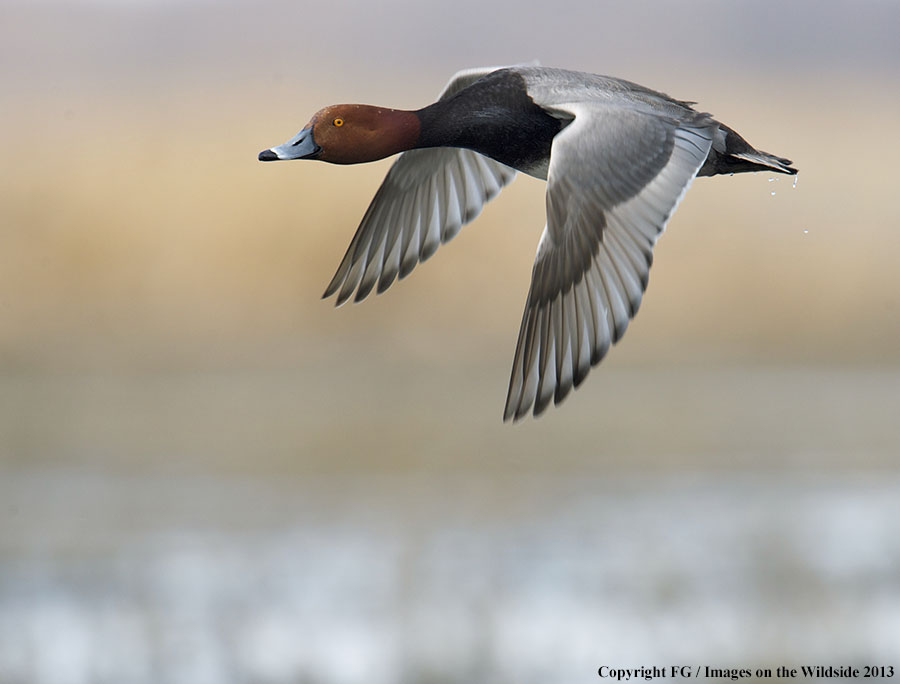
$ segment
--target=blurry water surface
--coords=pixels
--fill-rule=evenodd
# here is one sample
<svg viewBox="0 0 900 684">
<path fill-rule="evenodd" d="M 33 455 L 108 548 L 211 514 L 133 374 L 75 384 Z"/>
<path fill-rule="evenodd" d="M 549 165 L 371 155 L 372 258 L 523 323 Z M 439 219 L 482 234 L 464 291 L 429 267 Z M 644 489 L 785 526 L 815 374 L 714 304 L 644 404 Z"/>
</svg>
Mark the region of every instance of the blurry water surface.
<svg viewBox="0 0 900 684">
<path fill-rule="evenodd" d="M 900 477 L 868 474 L 817 475 L 541 476 L 512 476 L 481 481 L 459 476 L 314 477 L 291 481 L 172 477 L 115 477 L 55 472 L 2 479 L 3 544 L 0 568 L 0 671 L 3 681 L 42 684 L 272 682 L 373 683 L 593 681 L 598 665 L 630 666 L 687 663 L 750 667 L 818 663 L 895 664 L 900 636 Z"/>
</svg>

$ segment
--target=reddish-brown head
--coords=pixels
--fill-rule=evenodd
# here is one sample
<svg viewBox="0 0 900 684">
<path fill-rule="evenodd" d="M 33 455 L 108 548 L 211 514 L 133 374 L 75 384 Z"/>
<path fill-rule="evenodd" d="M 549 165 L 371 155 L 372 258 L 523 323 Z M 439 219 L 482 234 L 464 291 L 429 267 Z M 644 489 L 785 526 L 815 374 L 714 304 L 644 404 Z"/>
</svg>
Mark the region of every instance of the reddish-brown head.
<svg viewBox="0 0 900 684">
<path fill-rule="evenodd" d="M 345 104 L 326 107 L 315 114 L 305 128 L 294 138 L 283 145 L 265 150 L 258 157 L 263 161 L 282 159 L 316 159 L 339 164 L 352 164 L 378 160 L 413 147 L 418 139 L 420 130 L 419 118 L 413 112 L 363 105 Z"/>
</svg>

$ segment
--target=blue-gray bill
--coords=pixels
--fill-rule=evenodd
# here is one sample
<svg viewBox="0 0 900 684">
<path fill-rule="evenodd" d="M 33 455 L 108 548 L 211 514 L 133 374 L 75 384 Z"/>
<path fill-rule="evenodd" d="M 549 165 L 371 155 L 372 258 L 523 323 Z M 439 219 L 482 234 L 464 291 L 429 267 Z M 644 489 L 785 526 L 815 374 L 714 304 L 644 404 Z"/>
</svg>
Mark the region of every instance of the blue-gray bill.
<svg viewBox="0 0 900 684">
<path fill-rule="evenodd" d="M 263 161 L 289 160 L 314 158 L 320 152 L 320 148 L 315 142 L 313 135 L 312 128 L 305 128 L 298 133 L 294 138 L 281 145 L 264 150 L 259 153 L 258 160 Z"/>
</svg>

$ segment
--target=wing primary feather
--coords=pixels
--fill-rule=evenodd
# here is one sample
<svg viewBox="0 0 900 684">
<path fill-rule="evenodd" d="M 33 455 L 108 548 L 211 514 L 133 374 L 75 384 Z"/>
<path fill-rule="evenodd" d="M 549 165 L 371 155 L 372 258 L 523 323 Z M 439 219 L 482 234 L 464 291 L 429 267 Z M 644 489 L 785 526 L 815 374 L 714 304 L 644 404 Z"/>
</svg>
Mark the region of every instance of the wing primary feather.
<svg viewBox="0 0 900 684">
<path fill-rule="evenodd" d="M 356 303 L 362 301 L 371 291 L 378 279 L 381 268 L 381 263 L 384 257 L 385 241 L 382 240 L 374 254 L 370 254 L 368 258 L 368 263 L 362 276 L 354 300 Z"/>
<path fill-rule="evenodd" d="M 525 369 L 525 380 L 519 402 L 521 408 L 520 417 L 526 414 L 533 404 L 535 400 L 538 382 L 538 373 L 536 367 L 532 366 Z"/>
<path fill-rule="evenodd" d="M 596 345 L 595 329 L 593 319 L 594 313 L 588 288 L 588 281 L 585 273 L 580 284 L 575 288 L 579 338 L 577 362 L 575 365 L 574 384 L 577 389 L 589 373 L 591 366 L 592 352 Z"/>
<path fill-rule="evenodd" d="M 611 231 L 607 236 L 606 246 L 621 282 L 627 295 L 630 308 L 629 314 L 632 318 L 639 309 L 643 293 L 642 286 L 621 246 L 619 237 Z"/>
<path fill-rule="evenodd" d="M 627 328 L 629 320 L 629 313 L 625 302 L 621 294 L 624 288 L 618 281 L 618 274 L 610 259 L 607 248 L 603 246 L 598 252 L 597 259 L 600 266 L 599 271 L 604 284 L 610 306 L 613 322 L 612 333 L 613 331 L 612 341 L 614 345 L 623 336 Z"/>
<path fill-rule="evenodd" d="M 465 214 L 463 218 L 463 225 L 467 224 L 476 218 L 479 214 L 483 205 L 485 194 L 484 186 L 480 179 L 480 175 L 477 171 L 477 163 L 472 160 L 473 154 L 461 154 L 459 158 L 464 180 L 466 201 L 465 208 Z"/>
<path fill-rule="evenodd" d="M 591 364 L 595 365 L 600 362 L 607 352 L 611 344 L 611 338 L 610 307 L 603 282 L 596 270 L 597 266 L 593 265 L 586 273 L 586 277 L 590 285 L 589 291 L 592 309 L 595 313 L 594 323 L 595 327 L 594 333 L 596 341 L 591 354 Z"/>
<path fill-rule="evenodd" d="M 404 253 L 408 245 L 417 234 L 416 230 L 421 219 L 421 206 L 419 202 L 421 187 L 420 185 L 409 195 L 405 196 L 396 213 L 392 217 L 394 226 L 388 226 L 386 231 L 388 238 L 386 252 L 393 250 L 395 244 L 399 244 Z"/>
<path fill-rule="evenodd" d="M 546 359 L 550 360 L 542 370 L 533 409 L 533 415 L 538 416 L 546 409 L 554 395 L 556 382 L 555 364 L 556 346 L 556 339 L 554 335 L 548 335 L 547 340 L 548 348 L 545 355 Z M 555 313 L 551 308 L 546 317 L 548 319 Z M 547 329 L 554 324 L 547 319 Z"/>
<path fill-rule="evenodd" d="M 577 344 L 576 317 L 574 297 L 574 288 L 570 287 L 567 291 L 560 295 L 558 301 L 560 307 L 561 337 L 557 355 L 557 382 L 554 394 L 554 404 L 560 403 L 570 391 L 573 385 L 574 373 L 574 364 L 576 356 L 575 348 Z"/>
<path fill-rule="evenodd" d="M 379 202 L 379 197 L 384 193 L 379 189 L 369 206 L 354 235 L 337 270 L 325 291 L 323 298 L 330 297 L 344 285 L 354 265 L 358 263 L 356 256 L 361 244 L 369 238 L 374 222 L 379 221 L 387 206 Z M 338 306 L 343 302 L 337 302 Z"/>
<path fill-rule="evenodd" d="M 534 310 L 526 305 L 522 319 L 513 362 L 504 414 L 504 422 L 514 415 L 522 400 L 524 387 L 527 375 L 527 367 L 526 362 L 527 350 L 530 345 L 530 339 L 533 333 L 534 319 Z"/>
<path fill-rule="evenodd" d="M 530 328 L 526 343 L 526 347 L 524 355 L 525 367 L 531 370 L 535 376 L 535 378 L 539 378 L 541 374 L 541 360 L 543 356 L 541 345 L 543 337 L 544 321 L 546 314 L 546 308 L 538 306 L 530 309 Z"/>
<path fill-rule="evenodd" d="M 394 281 L 399 271 L 401 254 L 401 244 L 399 240 L 395 240 L 390 253 L 386 256 L 383 269 L 378 281 L 376 293 L 381 294 L 387 290 Z"/>
<path fill-rule="evenodd" d="M 520 334 L 523 338 L 523 347 L 521 359 L 522 364 L 521 368 L 522 380 L 521 390 L 508 398 L 508 413 L 517 421 L 527 413 L 533 400 L 528 400 L 528 388 L 533 385 L 535 389 L 540 369 L 535 368 L 534 361 L 538 356 L 537 351 L 538 344 L 536 339 L 540 331 L 540 310 L 527 306 L 523 315 L 523 329 Z"/>
<path fill-rule="evenodd" d="M 453 172 L 448 171 L 445 177 L 445 184 L 447 202 L 446 207 L 446 214 L 441 234 L 441 242 L 446 243 L 457 234 L 461 226 L 462 215 L 460 210 L 461 206 L 461 200 L 459 196 L 458 180 Z M 458 164 L 455 164 L 450 167 L 454 172 L 458 173 Z"/>
<path fill-rule="evenodd" d="M 590 272 L 590 278 L 595 284 L 595 292 L 597 296 L 598 305 L 602 310 L 602 318 L 598 321 L 600 330 L 602 334 L 602 354 L 605 355 L 608 351 L 609 347 L 614 343 L 615 333 L 615 320 L 611 300 L 605 283 L 600 271 L 598 263 L 596 260 Z"/>
<path fill-rule="evenodd" d="M 420 257 L 423 262 L 431 257 L 437 250 L 441 243 L 440 238 L 441 215 L 440 200 L 437 190 L 437 184 L 433 178 L 428 183 L 427 208 L 426 213 L 427 223 L 423 223 L 424 231 L 420 248 Z"/>
<path fill-rule="evenodd" d="M 346 302 L 350 298 L 359 282 L 360 275 L 365 265 L 364 260 L 358 260 L 353 263 L 341 288 L 337 298 L 336 305 L 339 306 Z"/>
<path fill-rule="evenodd" d="M 396 241 L 403 242 L 403 234 L 409 231 L 408 218 L 410 208 L 408 204 L 400 203 L 395 203 L 385 212 L 377 216 L 378 222 L 373 224 L 370 245 L 365 255 L 366 266 L 361 278 L 354 301 L 359 303 L 368 295 L 379 278 L 383 269 L 389 242 L 392 232 Z"/>
<path fill-rule="evenodd" d="M 408 245 L 404 244 L 399 230 L 392 231 L 393 238 L 389 253 L 385 256 L 382 272 L 378 282 L 377 293 L 380 294 L 387 290 L 396 278 L 399 272 L 403 256 L 413 243 L 417 243 L 417 236 L 424 232 L 423 223 L 426 219 L 423 215 L 424 185 L 420 184 L 415 190 L 412 200 L 408 204 L 408 209 L 405 217 L 400 220 L 414 225 Z"/>
<path fill-rule="evenodd" d="M 482 155 L 473 155 L 474 162 L 478 167 L 478 174 L 482 180 L 484 191 L 484 203 L 488 202 L 498 194 L 502 188 L 502 184 L 498 182 L 490 165 Z"/>
</svg>

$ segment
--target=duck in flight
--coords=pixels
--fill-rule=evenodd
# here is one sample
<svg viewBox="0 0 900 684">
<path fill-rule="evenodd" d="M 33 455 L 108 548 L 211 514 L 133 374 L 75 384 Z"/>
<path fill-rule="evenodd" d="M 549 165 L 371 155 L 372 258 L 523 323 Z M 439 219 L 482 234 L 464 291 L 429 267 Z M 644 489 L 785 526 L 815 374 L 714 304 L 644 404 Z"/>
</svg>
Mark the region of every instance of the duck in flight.
<svg viewBox="0 0 900 684">
<path fill-rule="evenodd" d="M 791 161 L 753 148 L 738 133 L 687 103 L 622 79 L 538 66 L 467 69 L 454 75 L 435 103 L 413 112 L 351 103 L 322 108 L 292 140 L 259 153 L 259 161 L 314 159 L 340 164 L 369 163 L 401 152 L 377 191 L 323 297 L 336 296 L 337 305 L 363 299 L 375 289 L 381 293 L 458 233 L 519 171 L 546 181 L 546 226 L 540 239 L 516 347 L 503 420 L 541 414 L 551 402 L 560 403 L 623 335 L 647 287 L 653 247 L 694 177 L 761 171 L 796 174 Z"/>
</svg>

